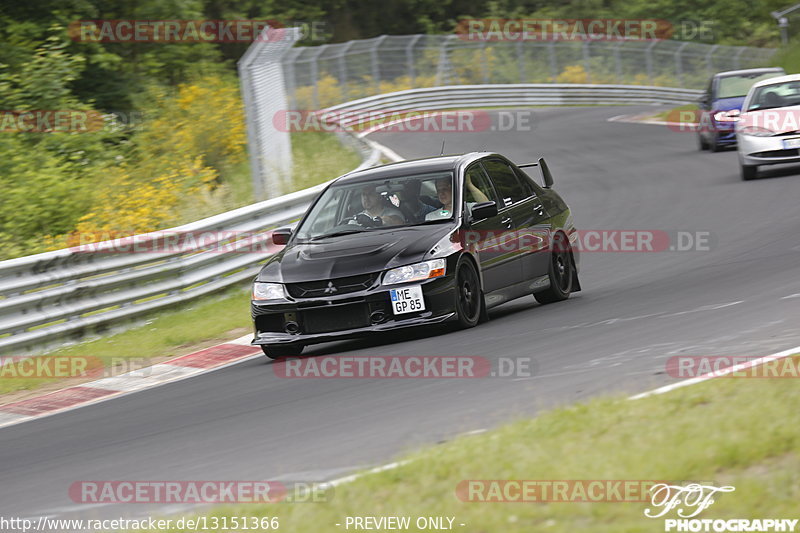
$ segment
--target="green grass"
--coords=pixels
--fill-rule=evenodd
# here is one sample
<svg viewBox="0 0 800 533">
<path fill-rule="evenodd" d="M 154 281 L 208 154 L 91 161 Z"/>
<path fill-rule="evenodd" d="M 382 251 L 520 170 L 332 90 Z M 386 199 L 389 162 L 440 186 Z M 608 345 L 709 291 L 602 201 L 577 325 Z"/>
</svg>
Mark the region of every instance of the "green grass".
<svg viewBox="0 0 800 533">
<path fill-rule="evenodd" d="M 519 479 L 532 480 L 665 480 L 683 484 L 693 481 L 735 486 L 735 492 L 722 495 L 699 518 L 795 518 L 800 487 L 800 428 L 797 423 L 797 406 L 800 401 L 800 385 L 793 379 L 719 379 L 636 401 L 620 397 L 595 399 L 584 404 L 553 410 L 531 420 L 521 420 L 479 435 L 465 437 L 409 455 L 410 463 L 336 487 L 327 503 L 303 504 L 242 505 L 217 508 L 210 516 L 279 516 L 282 529 L 294 532 L 345 531 L 344 527 L 335 527 L 348 516 L 456 516 L 456 530 L 475 532 L 605 532 L 664 531 L 664 520 L 644 517 L 645 503 L 464 503 L 455 496 L 456 485 L 463 480 Z M 667 518 L 677 518 L 673 510 Z"/>
<path fill-rule="evenodd" d="M 228 333 L 237 328 L 250 327 L 248 284 L 246 288 L 240 285 L 213 296 L 209 296 L 188 304 L 183 304 L 180 310 L 170 309 L 160 311 L 154 314 L 142 325 L 123 332 L 59 349 L 48 353 L 43 357 L 74 357 L 89 358 L 89 369 L 100 363 L 106 368 L 122 359 L 128 360 L 129 370 L 149 365 L 148 359 L 155 357 L 170 357 L 191 352 L 201 342 L 212 343 L 230 340 Z M 54 383 L 54 378 L 37 378 L 8 377 L 0 379 L 0 394 L 33 389 Z M 62 378 L 59 383 L 69 387 L 71 378 Z"/>
<path fill-rule="evenodd" d="M 294 163 L 293 174 L 294 185 L 293 190 L 301 190 L 333 179 L 356 168 L 362 162 L 359 154 L 343 146 L 335 135 L 330 133 L 309 131 L 292 133 L 291 138 Z"/>
</svg>

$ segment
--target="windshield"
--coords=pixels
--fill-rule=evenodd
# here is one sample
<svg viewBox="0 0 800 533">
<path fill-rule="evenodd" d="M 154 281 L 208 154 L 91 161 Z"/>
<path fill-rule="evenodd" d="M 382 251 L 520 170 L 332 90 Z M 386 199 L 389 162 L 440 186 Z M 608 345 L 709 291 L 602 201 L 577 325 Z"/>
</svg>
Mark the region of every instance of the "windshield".
<svg viewBox="0 0 800 533">
<path fill-rule="evenodd" d="M 389 227 L 400 227 L 442 222 L 453 219 L 453 173 L 447 171 L 368 180 L 348 181 L 333 185 L 326 190 L 296 232 L 297 239 L 304 241 L 319 240 L 334 236 L 369 231 Z"/>
<path fill-rule="evenodd" d="M 743 75 L 720 77 L 717 95 L 717 99 L 739 97 L 744 97 L 752 86 L 759 81 L 775 77 L 781 75 L 781 72 L 768 72 L 756 75 Z"/>
<path fill-rule="evenodd" d="M 800 81 L 787 81 L 787 82 L 772 84 L 756 88 L 748 105 L 747 111 L 768 109 L 800 105 Z"/>
</svg>

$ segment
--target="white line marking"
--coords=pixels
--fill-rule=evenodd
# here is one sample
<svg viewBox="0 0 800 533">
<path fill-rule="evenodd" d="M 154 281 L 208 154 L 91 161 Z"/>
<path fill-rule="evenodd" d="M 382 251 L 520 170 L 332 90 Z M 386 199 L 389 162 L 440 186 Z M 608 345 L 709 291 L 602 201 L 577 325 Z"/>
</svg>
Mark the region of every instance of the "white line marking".
<svg viewBox="0 0 800 533">
<path fill-rule="evenodd" d="M 787 299 L 796 298 L 800 297 L 800 293 L 795 293 L 783 297 L 780 299 Z"/>
<path fill-rule="evenodd" d="M 661 387 L 629 397 L 629 399 L 634 400 L 668 392 L 677 389 L 726 375 L 745 369 L 754 367 L 759 365 L 791 356 L 800 353 L 800 345 L 796 347 L 759 358 L 743 363 L 731 366 L 714 372 Z"/>
</svg>

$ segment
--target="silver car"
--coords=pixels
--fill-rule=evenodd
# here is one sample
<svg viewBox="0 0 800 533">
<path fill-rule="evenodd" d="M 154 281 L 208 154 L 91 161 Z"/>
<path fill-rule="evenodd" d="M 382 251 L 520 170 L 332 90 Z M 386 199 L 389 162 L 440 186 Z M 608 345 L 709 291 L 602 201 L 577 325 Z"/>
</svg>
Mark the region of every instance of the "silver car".
<svg viewBox="0 0 800 533">
<path fill-rule="evenodd" d="M 757 177 L 759 166 L 784 163 L 800 163 L 800 73 L 760 81 L 751 87 L 743 104 L 742 111 L 736 124 L 736 132 L 742 180 L 750 180 Z"/>
</svg>

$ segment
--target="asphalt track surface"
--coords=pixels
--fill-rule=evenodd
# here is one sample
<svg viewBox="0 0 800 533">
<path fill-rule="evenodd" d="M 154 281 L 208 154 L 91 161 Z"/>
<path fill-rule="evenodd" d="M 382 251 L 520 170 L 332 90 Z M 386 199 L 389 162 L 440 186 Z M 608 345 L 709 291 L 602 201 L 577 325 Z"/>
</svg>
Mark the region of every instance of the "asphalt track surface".
<svg viewBox="0 0 800 533">
<path fill-rule="evenodd" d="M 260 358 L 187 380 L 0 430 L 0 516 L 117 517 L 182 512 L 181 506 L 77 505 L 67 497 L 67 488 L 77 480 L 295 480 L 330 479 L 363 466 L 381 464 L 423 444 L 435 444 L 466 431 L 485 428 L 553 406 L 607 393 L 634 393 L 676 381 L 664 373 L 665 362 L 672 355 L 763 355 L 800 344 L 800 169 L 770 169 L 761 180 L 740 181 L 735 152 L 699 153 L 693 134 L 673 132 L 665 127 L 606 121 L 609 117 L 653 108 L 632 107 L 536 109 L 534 130 L 446 134 L 446 153 L 483 149 L 497 151 L 520 163 L 546 155 L 559 192 L 571 206 L 580 229 L 710 231 L 712 250 L 651 253 L 584 253 L 581 277 L 584 290 L 565 302 L 540 307 L 531 296 L 494 309 L 489 323 L 460 333 L 440 328 L 403 333 L 380 339 L 331 343 L 308 349 L 309 354 L 390 355 L 482 355 L 494 361 L 499 357 L 533 357 L 536 374 L 530 378 L 361 380 L 343 379 L 291 380 L 277 377 L 271 364 Z M 438 154 L 443 134 L 381 133 L 370 136 L 408 158 Z"/>
</svg>

